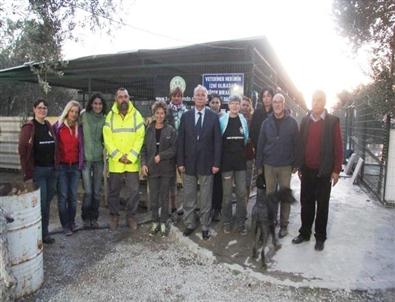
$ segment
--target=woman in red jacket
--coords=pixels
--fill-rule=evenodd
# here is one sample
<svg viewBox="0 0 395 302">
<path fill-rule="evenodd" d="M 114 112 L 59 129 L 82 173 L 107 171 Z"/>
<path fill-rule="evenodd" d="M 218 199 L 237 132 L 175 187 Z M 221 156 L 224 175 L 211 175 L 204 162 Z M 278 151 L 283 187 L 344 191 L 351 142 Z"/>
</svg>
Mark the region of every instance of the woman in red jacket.
<svg viewBox="0 0 395 302">
<path fill-rule="evenodd" d="M 80 178 L 84 160 L 83 139 L 82 127 L 78 123 L 81 107 L 77 101 L 72 100 L 67 103 L 58 121 L 54 125 L 54 131 L 58 142 L 58 146 L 57 150 L 59 154 L 58 179 L 58 206 L 60 219 L 65 236 L 70 236 L 77 229 L 75 221 L 77 202 L 77 196 L 78 182 Z"/>
<path fill-rule="evenodd" d="M 46 119 L 48 111 L 48 103 L 43 99 L 39 99 L 34 102 L 33 106 L 34 118 L 30 120 L 22 126 L 20 135 L 18 148 L 24 181 L 29 182 L 33 181 L 40 189 L 42 224 L 42 234 L 43 242 L 47 244 L 53 243 L 54 239 L 49 236 L 48 228 L 50 209 L 50 203 L 54 195 L 55 187 L 56 140 L 54 133 L 50 124 Z"/>
</svg>

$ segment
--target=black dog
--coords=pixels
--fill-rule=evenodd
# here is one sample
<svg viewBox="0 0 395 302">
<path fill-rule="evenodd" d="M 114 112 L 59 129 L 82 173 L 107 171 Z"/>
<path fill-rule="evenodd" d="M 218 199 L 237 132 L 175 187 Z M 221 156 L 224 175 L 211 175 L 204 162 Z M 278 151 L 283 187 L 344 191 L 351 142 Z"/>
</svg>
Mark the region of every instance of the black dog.
<svg viewBox="0 0 395 302">
<path fill-rule="evenodd" d="M 270 234 L 272 237 L 272 241 L 275 251 L 282 247 L 278 242 L 275 232 L 275 226 L 277 218 L 275 216 L 277 212 L 278 204 L 281 201 L 293 204 L 296 201 L 292 194 L 292 190 L 288 188 L 283 188 L 271 194 L 266 194 L 265 188 L 259 190 L 263 190 L 263 194 L 257 195 L 257 200 L 252 212 L 252 219 L 251 232 L 254 242 L 252 253 L 252 257 L 256 259 L 258 255 L 257 251 L 262 244 L 261 260 L 262 268 L 266 269 L 265 253 L 264 251 Z"/>
</svg>

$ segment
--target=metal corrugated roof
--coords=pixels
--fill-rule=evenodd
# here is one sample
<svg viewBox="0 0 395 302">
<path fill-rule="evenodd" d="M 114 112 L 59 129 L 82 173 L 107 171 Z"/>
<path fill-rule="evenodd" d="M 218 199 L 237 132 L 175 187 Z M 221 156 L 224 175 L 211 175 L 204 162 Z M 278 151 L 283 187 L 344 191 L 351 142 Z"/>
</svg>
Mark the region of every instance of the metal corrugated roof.
<svg viewBox="0 0 395 302">
<path fill-rule="evenodd" d="M 256 37 L 234 40 L 220 41 L 163 49 L 145 49 L 108 54 L 87 56 L 66 61 L 67 65 L 62 69 L 64 73 L 63 77 L 48 74 L 47 79 L 50 85 L 77 89 L 87 91 L 87 90 L 107 92 L 112 91 L 124 83 L 130 86 L 143 87 L 149 89 L 153 81 L 159 77 L 171 76 L 179 74 L 185 75 L 211 72 L 216 73 L 220 72 L 243 71 L 247 72 L 254 66 L 263 66 L 261 70 L 268 70 L 267 79 L 272 79 L 274 75 L 277 84 L 288 92 L 300 104 L 304 103 L 298 91 L 280 63 L 272 48 L 265 37 Z M 30 70 L 30 64 L 38 66 L 34 62 L 18 66 L 0 70 L 0 81 L 14 81 L 37 82 L 37 78 Z"/>
</svg>

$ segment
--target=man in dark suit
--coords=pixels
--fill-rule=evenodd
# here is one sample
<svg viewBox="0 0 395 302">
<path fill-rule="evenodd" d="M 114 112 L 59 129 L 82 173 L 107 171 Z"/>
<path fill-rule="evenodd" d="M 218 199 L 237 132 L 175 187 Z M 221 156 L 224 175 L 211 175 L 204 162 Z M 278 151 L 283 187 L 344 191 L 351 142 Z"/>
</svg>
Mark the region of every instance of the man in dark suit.
<svg viewBox="0 0 395 302">
<path fill-rule="evenodd" d="M 180 172 L 185 173 L 184 180 L 184 223 L 186 227 L 184 234 L 186 236 L 192 234 L 196 227 L 197 219 L 196 215 L 197 199 L 197 185 L 199 182 L 200 188 L 200 222 L 202 226 L 202 236 L 205 241 L 210 238 L 209 232 L 210 214 L 212 198 L 213 175 L 218 173 L 220 165 L 222 140 L 220 130 L 218 116 L 208 108 L 205 108 L 208 98 L 208 94 L 207 90 L 204 86 L 198 85 L 194 90 L 194 94 L 193 98 L 195 106 L 193 110 L 188 111 L 182 115 L 178 133 L 177 164 Z"/>
</svg>

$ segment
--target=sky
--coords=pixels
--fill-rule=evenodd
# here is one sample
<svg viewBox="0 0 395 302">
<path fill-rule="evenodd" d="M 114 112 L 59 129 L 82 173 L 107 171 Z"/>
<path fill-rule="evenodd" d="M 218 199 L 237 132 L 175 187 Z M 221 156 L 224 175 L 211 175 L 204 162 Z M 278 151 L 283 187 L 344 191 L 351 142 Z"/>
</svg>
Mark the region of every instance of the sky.
<svg viewBox="0 0 395 302">
<path fill-rule="evenodd" d="M 244 1 L 208 0 L 191 1 L 175 0 L 160 1 L 148 0 L 136 0 L 134 1 L 125 1 L 122 13 L 124 25 L 119 25 L 111 36 L 101 33 L 94 33 L 87 31 L 79 31 L 79 42 L 67 42 L 64 49 L 66 59 L 96 54 L 111 53 L 130 50 L 167 48 L 205 42 L 260 36 L 266 36 L 291 79 L 304 96 L 308 107 L 311 103 L 311 96 L 314 90 L 322 89 L 326 92 L 329 107 L 336 103 L 336 94 L 344 89 L 350 90 L 359 84 L 368 82 L 368 67 L 366 54 L 355 56 L 345 39 L 337 34 L 335 21 L 332 15 L 332 0 L 276 0 Z"/>
</svg>

